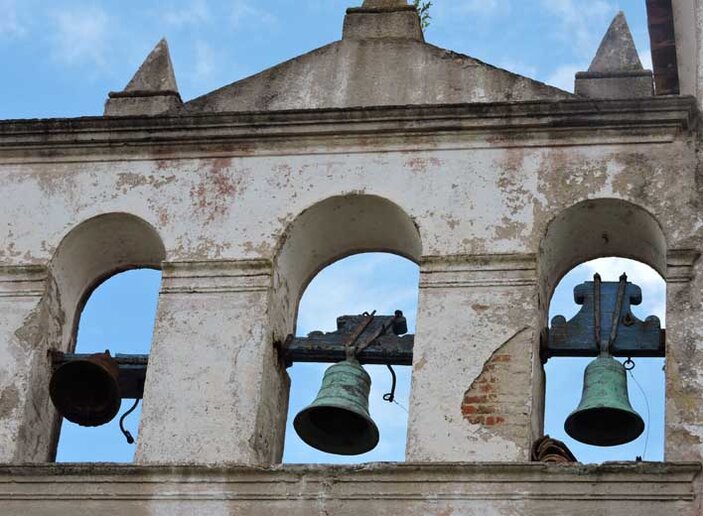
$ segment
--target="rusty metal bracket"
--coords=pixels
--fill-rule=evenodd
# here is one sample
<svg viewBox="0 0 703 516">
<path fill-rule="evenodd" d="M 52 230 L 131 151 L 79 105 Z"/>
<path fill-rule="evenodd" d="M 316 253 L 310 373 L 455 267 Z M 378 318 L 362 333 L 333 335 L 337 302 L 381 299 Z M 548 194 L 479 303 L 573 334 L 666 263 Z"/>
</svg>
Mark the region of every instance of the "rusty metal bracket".
<svg viewBox="0 0 703 516">
<path fill-rule="evenodd" d="M 119 383 L 121 399 L 141 399 L 143 396 L 144 383 L 149 359 L 149 355 L 122 355 L 118 354 L 113 357 L 118 364 L 119 372 Z M 81 354 L 65 353 L 55 350 L 50 350 L 50 356 L 52 363 L 52 372 L 64 364 L 75 360 L 86 359 L 92 355 L 88 354 Z"/>
<path fill-rule="evenodd" d="M 568 322 L 564 316 L 553 317 L 546 344 L 542 350 L 542 358 L 544 362 L 552 357 L 586 357 L 597 356 L 605 348 L 615 357 L 665 357 L 665 333 L 657 316 L 649 316 L 643 322 L 631 313 L 631 306 L 640 304 L 642 300 L 642 292 L 640 287 L 628 281 L 624 274 L 620 282 L 600 282 L 600 276 L 596 274 L 593 282 L 586 282 L 574 288 L 574 299 L 577 304 L 582 305 L 581 311 Z"/>
<path fill-rule="evenodd" d="M 346 359 L 349 342 L 358 342 L 355 351 L 357 360 L 363 364 L 392 365 L 412 365 L 414 341 L 414 335 L 407 334 L 407 323 L 401 311 L 396 311 L 394 316 L 385 316 L 364 314 L 340 316 L 337 320 L 337 331 L 326 333 L 318 331 L 310 333 L 307 337 L 298 337 L 290 335 L 280 347 L 281 356 L 287 368 L 296 362 L 323 363 L 335 363 Z"/>
</svg>

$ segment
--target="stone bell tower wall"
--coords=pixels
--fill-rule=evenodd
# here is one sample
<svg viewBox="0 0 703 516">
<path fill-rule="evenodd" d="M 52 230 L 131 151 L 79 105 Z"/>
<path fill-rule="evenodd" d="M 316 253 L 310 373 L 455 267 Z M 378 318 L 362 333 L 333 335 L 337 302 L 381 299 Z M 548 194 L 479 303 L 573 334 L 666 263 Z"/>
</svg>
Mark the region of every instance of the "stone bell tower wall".
<svg viewBox="0 0 703 516">
<path fill-rule="evenodd" d="M 686 95 L 622 97 L 628 82 L 618 82 L 617 98 L 579 97 L 423 42 L 414 13 L 403 1 L 370 1 L 349 12 L 343 40 L 191 101 L 181 102 L 165 42 L 160 43 L 125 90 L 111 95 L 105 117 L 0 122 L 0 374 L 0 508 L 28 515 L 126 512 L 139 515 L 188 514 L 591 514 L 701 514 L 703 443 L 703 298 L 699 99 Z M 421 270 L 405 463 L 345 467 L 281 465 L 290 381 L 277 351 L 283 338 L 294 330 L 299 298 L 313 274 L 334 260 L 361 251 L 389 251 L 417 261 Z M 549 301 L 556 283 L 569 268 L 591 258 L 616 255 L 637 259 L 654 267 L 667 280 L 666 463 L 555 466 L 529 463 L 531 444 L 543 434 L 545 376 L 540 356 Z M 47 397 L 51 348 L 71 351 L 82 304 L 92 288 L 111 274 L 139 266 L 163 270 L 135 465 L 53 465 L 58 419 Z M 367 77 L 383 77 L 358 91 L 351 86 Z M 406 71 L 427 81 L 406 85 Z M 381 24 L 389 12 L 401 24 Z M 309 85 L 310 76 L 333 78 Z"/>
</svg>

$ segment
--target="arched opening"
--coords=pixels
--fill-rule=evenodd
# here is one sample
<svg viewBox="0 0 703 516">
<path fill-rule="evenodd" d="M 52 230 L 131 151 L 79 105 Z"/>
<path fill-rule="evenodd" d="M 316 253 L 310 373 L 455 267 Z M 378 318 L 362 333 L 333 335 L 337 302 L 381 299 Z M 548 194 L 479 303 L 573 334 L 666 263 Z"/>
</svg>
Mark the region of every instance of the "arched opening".
<svg viewBox="0 0 703 516">
<path fill-rule="evenodd" d="M 294 331 L 299 301 L 305 288 L 315 275 L 327 265 L 353 254 L 367 252 L 389 252 L 419 262 L 422 254 L 422 246 L 418 230 L 412 220 L 399 206 L 384 198 L 368 195 L 350 195 L 333 197 L 320 202 L 301 213 L 289 227 L 283 239 L 275 260 L 274 290 L 272 314 L 275 335 L 281 339 Z"/>
<path fill-rule="evenodd" d="M 49 280 L 52 284 L 50 305 L 58 316 L 54 318 L 56 324 L 52 325 L 51 348 L 66 353 L 89 353 L 110 350 L 112 354 L 130 354 L 136 349 L 148 351 L 154 322 L 155 307 L 160 281 L 160 266 L 165 257 L 165 250 L 159 235 L 151 225 L 135 216 L 123 213 L 112 213 L 95 217 L 78 225 L 62 240 L 49 266 Z M 131 461 L 132 450 L 120 449 L 119 442 L 125 438 L 113 428 L 117 423 L 117 418 L 101 429 L 83 429 L 79 432 L 67 431 L 69 441 L 61 444 L 61 452 L 58 458 L 63 461 Z M 54 427 L 57 443 L 62 418 L 57 417 Z M 48 393 L 49 373 L 44 387 Z M 56 412 L 49 401 L 52 417 Z M 130 425 L 134 434 L 137 427 Z M 133 269 L 158 269 L 149 271 Z M 129 421 L 139 421 L 136 416 Z"/>
<path fill-rule="evenodd" d="M 289 228 L 276 258 L 271 313 L 275 336 L 282 342 L 288 334 L 305 335 L 311 331 L 333 331 L 336 327 L 336 317 L 376 310 L 379 315 L 392 315 L 396 309 L 403 310 L 409 322 L 409 331 L 413 331 L 419 281 L 418 263 L 422 249 L 418 230 L 408 215 L 397 205 L 380 197 L 365 195 L 351 195 L 331 198 L 318 203 L 299 215 Z M 285 462 L 344 462 L 378 460 L 402 460 L 404 456 L 407 400 L 410 378 L 409 368 L 395 368 L 398 378 L 397 399 L 405 408 L 383 402 L 383 395 L 390 390 L 391 380 L 390 372 L 384 367 L 366 366 L 372 378 L 371 411 L 381 427 L 382 440 L 373 452 L 353 458 L 335 456 L 316 451 L 300 441 L 291 426 L 291 419 L 316 397 L 326 365 L 295 365 L 289 370 L 292 377 L 284 457 Z"/>
<path fill-rule="evenodd" d="M 626 272 L 629 281 L 641 287 L 643 304 L 632 307 L 632 313 L 641 321 L 654 314 L 664 323 L 665 283 L 667 246 L 663 232 L 657 220 L 644 209 L 628 202 L 614 199 L 599 199 L 580 203 L 561 212 L 550 224 L 540 249 L 539 262 L 540 310 L 546 328 L 554 315 L 563 315 L 569 321 L 582 307 L 574 303 L 574 287 L 593 280 L 594 273 L 599 273 L 603 282 L 618 282 L 620 275 Z M 636 369 L 627 375 L 630 400 L 645 422 L 645 431 L 639 439 L 626 445 L 613 447 L 595 447 L 578 443 L 567 436 L 563 427 L 565 419 L 577 406 L 581 398 L 585 368 L 596 355 L 574 357 L 551 357 L 546 365 L 546 387 L 535 381 L 535 388 L 541 390 L 546 404 L 544 433 L 567 443 L 581 462 L 602 462 L 608 460 L 635 460 L 637 456 L 649 460 L 659 460 L 663 458 L 664 392 L 663 358 L 635 358 Z M 590 335 L 591 329 L 583 329 L 584 335 Z M 545 379 L 542 371 L 535 377 Z M 549 342 L 545 337 L 542 349 Z"/>
<path fill-rule="evenodd" d="M 419 268 L 414 262 L 398 256 L 384 253 L 365 253 L 346 258 L 332 264 L 316 275 L 305 291 L 300 302 L 296 332 L 302 337 L 313 331 L 334 331 L 336 316 L 353 315 L 375 310 L 380 314 L 393 314 L 396 309 L 402 310 L 408 321 L 408 333 L 414 333 L 419 281 Z M 380 438 L 378 445 L 370 452 L 355 456 L 342 456 L 325 453 L 306 445 L 297 435 L 292 424 L 294 417 L 316 398 L 325 370 L 332 364 L 317 364 L 295 363 L 288 371 L 291 378 L 291 387 L 284 453 L 284 463 L 352 463 L 387 461 L 403 461 L 405 457 L 405 439 L 407 431 L 407 411 L 410 388 L 411 366 L 393 366 L 397 379 L 394 402 L 384 401 L 384 395 L 391 393 L 392 377 L 387 367 L 379 365 L 364 365 L 372 380 L 369 401 L 369 411 L 379 430 Z"/>
<path fill-rule="evenodd" d="M 545 409 L 545 434 L 565 442 L 581 463 L 597 463 L 620 460 L 631 461 L 639 457 L 646 461 L 661 461 L 664 457 L 664 414 L 665 392 L 664 358 L 634 358 L 635 368 L 627 374 L 629 399 L 633 408 L 645 421 L 645 430 L 636 440 L 620 446 L 606 447 L 589 446 L 573 439 L 565 432 L 564 423 L 571 412 L 575 410 L 581 401 L 584 372 L 593 357 L 553 357 L 545 364 L 546 382 Z M 659 317 L 664 329 L 665 318 L 666 282 L 654 269 L 637 261 L 619 258 L 601 258 L 580 264 L 563 277 L 556 288 L 550 304 L 550 320 L 559 314 L 570 320 L 582 307 L 574 303 L 574 288 L 587 281 L 593 281 L 593 275 L 598 272 L 604 282 L 617 282 L 622 273 L 626 273 L 629 281 L 642 288 L 642 304 L 632 307 L 633 314 L 641 321 L 652 315 Z M 618 358 L 621 363 L 626 358 Z"/>
<path fill-rule="evenodd" d="M 106 280 L 91 293 L 80 315 L 77 332 L 75 352 L 82 354 L 100 353 L 108 349 L 114 354 L 147 355 L 150 350 L 161 278 L 161 271 L 148 269 L 138 269 L 117 274 Z M 119 417 L 133 406 L 135 400 L 123 399 L 117 417 L 107 424 L 95 428 L 82 427 L 63 418 L 58 445 L 57 462 L 132 462 L 136 446 L 127 442 L 119 429 Z M 125 421 L 125 426 L 137 440 L 141 411 L 141 403 Z"/>
</svg>

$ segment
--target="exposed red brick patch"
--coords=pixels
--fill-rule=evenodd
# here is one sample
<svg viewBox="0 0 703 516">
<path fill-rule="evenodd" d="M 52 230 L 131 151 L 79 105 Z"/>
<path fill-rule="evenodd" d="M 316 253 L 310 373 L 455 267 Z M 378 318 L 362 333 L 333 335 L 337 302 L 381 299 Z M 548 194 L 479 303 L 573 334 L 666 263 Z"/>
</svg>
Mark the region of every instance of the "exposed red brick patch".
<svg viewBox="0 0 703 516">
<path fill-rule="evenodd" d="M 521 413 L 515 410 L 515 388 L 519 388 L 521 381 L 526 374 L 519 364 L 525 361 L 513 360 L 516 353 L 530 353 L 529 348 L 523 345 L 525 340 L 517 338 L 529 329 L 523 329 L 496 350 L 485 364 L 480 375 L 473 381 L 470 387 L 466 392 L 462 401 L 461 410 L 462 415 L 470 424 L 493 428 L 502 426 L 508 423 L 508 414 Z"/>
</svg>

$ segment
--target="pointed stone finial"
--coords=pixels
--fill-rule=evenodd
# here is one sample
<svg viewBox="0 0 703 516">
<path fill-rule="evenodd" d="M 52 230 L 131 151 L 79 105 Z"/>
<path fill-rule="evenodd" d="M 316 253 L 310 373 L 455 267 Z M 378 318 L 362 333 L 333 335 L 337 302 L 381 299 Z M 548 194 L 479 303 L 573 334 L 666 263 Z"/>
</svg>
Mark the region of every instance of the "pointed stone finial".
<svg viewBox="0 0 703 516">
<path fill-rule="evenodd" d="M 127 86 L 124 91 L 149 91 L 153 92 L 160 91 L 178 91 L 175 75 L 166 39 L 164 37 L 156 46 L 147 57 Z"/>
<path fill-rule="evenodd" d="M 644 70 L 642 65 L 631 33 L 624 14 L 620 11 L 615 17 L 602 41 L 598 50 L 587 72 L 580 72 L 576 74 L 575 91 L 577 95 L 593 98 L 634 98 L 649 97 L 654 95 L 653 75 L 651 71 Z"/>
<path fill-rule="evenodd" d="M 406 39 L 424 42 L 424 37 L 420 22 L 419 16 L 415 7 L 408 4 L 406 0 L 364 0 L 362 7 L 348 9 L 344 23 L 343 40 L 356 39 Z"/>
<path fill-rule="evenodd" d="M 628 70 L 643 70 L 643 68 L 630 30 L 624 14 L 621 10 L 615 17 L 601 43 L 596 55 L 589 68 L 588 72 L 620 72 Z"/>
<path fill-rule="evenodd" d="M 123 91 L 110 93 L 105 109 L 105 116 L 119 116 L 156 115 L 177 109 L 182 103 L 178 90 L 167 41 L 163 38 L 150 53 Z"/>
</svg>

